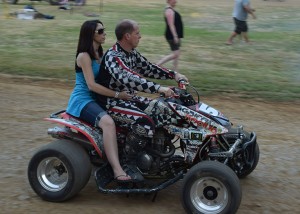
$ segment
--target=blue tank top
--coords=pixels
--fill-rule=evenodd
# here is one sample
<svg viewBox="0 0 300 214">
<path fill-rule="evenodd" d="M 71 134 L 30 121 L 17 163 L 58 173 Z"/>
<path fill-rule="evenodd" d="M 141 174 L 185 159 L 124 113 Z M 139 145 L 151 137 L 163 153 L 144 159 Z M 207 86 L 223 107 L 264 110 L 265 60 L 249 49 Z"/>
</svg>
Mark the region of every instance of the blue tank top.
<svg viewBox="0 0 300 214">
<path fill-rule="evenodd" d="M 76 117 L 79 117 L 82 109 L 91 101 L 95 101 L 92 94 L 93 92 L 89 90 L 82 70 L 81 69 L 76 71 L 76 81 L 75 86 L 70 96 L 70 97 L 66 111 L 68 113 Z M 92 60 L 92 69 L 94 74 L 94 78 L 98 77 L 99 72 L 100 64 L 98 64 L 96 60 Z"/>
</svg>

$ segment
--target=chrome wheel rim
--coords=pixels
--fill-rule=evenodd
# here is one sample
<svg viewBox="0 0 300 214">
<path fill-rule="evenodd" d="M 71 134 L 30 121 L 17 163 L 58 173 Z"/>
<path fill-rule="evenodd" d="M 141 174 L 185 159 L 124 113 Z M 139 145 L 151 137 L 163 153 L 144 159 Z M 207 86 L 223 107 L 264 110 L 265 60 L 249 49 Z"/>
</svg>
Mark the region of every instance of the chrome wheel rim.
<svg viewBox="0 0 300 214">
<path fill-rule="evenodd" d="M 214 213 L 218 213 L 222 211 L 226 206 L 228 203 L 228 191 L 221 181 L 215 178 L 211 177 L 203 177 L 203 178 L 196 180 L 193 184 L 191 188 L 190 197 L 192 203 L 197 210 L 203 213 L 211 214 Z"/>
<path fill-rule="evenodd" d="M 43 188 L 51 192 L 57 192 L 63 189 L 67 184 L 69 175 L 66 167 L 64 163 L 59 159 L 55 157 L 48 157 L 40 162 L 37 169 L 37 177 L 39 182 Z"/>
</svg>

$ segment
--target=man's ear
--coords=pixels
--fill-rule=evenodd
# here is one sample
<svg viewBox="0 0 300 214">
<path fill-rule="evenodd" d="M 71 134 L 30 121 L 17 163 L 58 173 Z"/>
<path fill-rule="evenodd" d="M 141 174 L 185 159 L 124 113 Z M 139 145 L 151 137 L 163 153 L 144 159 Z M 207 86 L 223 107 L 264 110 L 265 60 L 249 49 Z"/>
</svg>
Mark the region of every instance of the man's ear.
<svg viewBox="0 0 300 214">
<path fill-rule="evenodd" d="M 131 36 L 129 33 L 126 33 L 125 36 L 126 40 L 129 40 Z"/>
</svg>

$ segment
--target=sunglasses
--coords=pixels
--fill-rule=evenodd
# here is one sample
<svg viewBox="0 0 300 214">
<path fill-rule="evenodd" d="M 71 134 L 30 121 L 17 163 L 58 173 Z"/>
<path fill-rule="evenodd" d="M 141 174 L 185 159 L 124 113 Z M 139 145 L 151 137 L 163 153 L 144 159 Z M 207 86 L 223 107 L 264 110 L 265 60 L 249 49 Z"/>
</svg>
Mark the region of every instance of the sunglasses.
<svg viewBox="0 0 300 214">
<path fill-rule="evenodd" d="M 104 33 L 105 29 L 106 28 L 102 28 L 97 30 L 94 32 L 100 35 Z"/>
</svg>

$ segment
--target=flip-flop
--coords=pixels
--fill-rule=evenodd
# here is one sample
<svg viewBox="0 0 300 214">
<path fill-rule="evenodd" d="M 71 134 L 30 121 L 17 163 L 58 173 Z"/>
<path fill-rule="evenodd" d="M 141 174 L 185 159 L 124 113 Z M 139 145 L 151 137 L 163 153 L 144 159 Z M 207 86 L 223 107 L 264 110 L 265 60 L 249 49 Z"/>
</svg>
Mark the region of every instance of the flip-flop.
<svg viewBox="0 0 300 214">
<path fill-rule="evenodd" d="M 121 174 L 123 175 L 119 175 L 114 178 L 115 181 L 119 183 L 126 183 L 133 182 L 133 179 L 132 178 L 125 180 L 121 180 L 117 178 L 124 177 L 129 177 L 126 173 L 125 175 Z"/>
<path fill-rule="evenodd" d="M 127 173 L 131 178 L 132 182 L 139 182 L 144 181 L 144 178 L 140 172 L 137 168 L 136 166 L 126 164 L 122 166 L 122 167 L 126 174 Z"/>
</svg>

